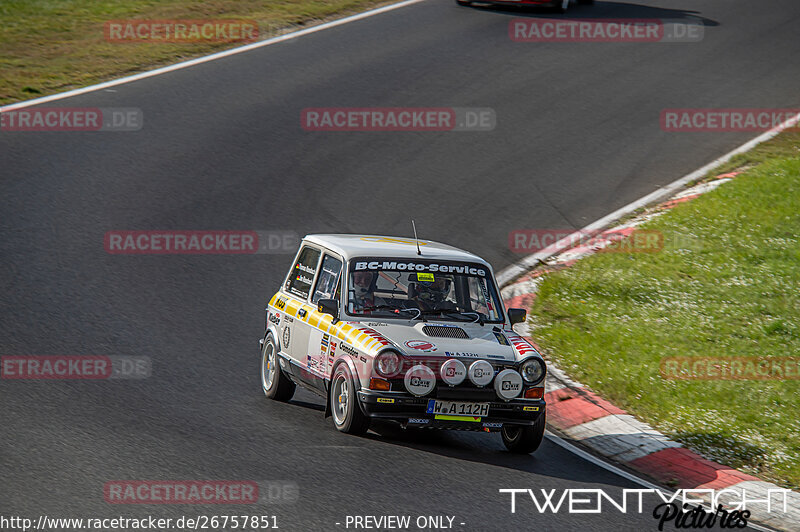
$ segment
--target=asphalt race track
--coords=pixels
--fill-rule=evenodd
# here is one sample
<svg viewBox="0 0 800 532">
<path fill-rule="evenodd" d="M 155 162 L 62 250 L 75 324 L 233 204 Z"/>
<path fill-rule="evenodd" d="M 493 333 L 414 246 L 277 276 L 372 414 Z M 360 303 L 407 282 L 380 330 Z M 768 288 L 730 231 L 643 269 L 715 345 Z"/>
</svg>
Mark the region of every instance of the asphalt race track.
<svg viewBox="0 0 800 532">
<path fill-rule="evenodd" d="M 344 530 L 346 515 L 450 515 L 456 530 L 656 530 L 651 504 L 644 513 L 538 514 L 528 502 L 513 515 L 504 488 L 602 488 L 611 493 L 639 487 L 546 441 L 535 455 L 520 458 L 506 453 L 497 434 L 405 432 L 386 426 L 361 438 L 342 435 L 323 417 L 321 400 L 302 390 L 289 405 L 266 401 L 260 389 L 258 340 L 263 331 L 263 308 L 290 266 L 290 255 L 112 255 L 103 250 L 106 231 L 160 229 L 273 230 L 410 235 L 412 217 L 422 237 L 460 246 L 486 257 L 498 271 L 521 257 L 508 249 L 508 233 L 514 229 L 579 228 L 728 152 L 757 133 L 670 133 L 660 130 L 659 115 L 663 108 L 795 108 L 800 106 L 800 3 L 790 0 L 598 2 L 595 6 L 572 6 L 572 17 L 622 19 L 699 17 L 705 25 L 705 39 L 695 43 L 520 43 L 509 40 L 508 23 L 513 17 L 556 17 L 548 12 L 458 7 L 452 0 L 429 1 L 235 56 L 50 104 L 73 107 L 138 107 L 146 123 L 139 132 L 0 133 L 2 295 L 1 355 L 122 355 L 151 357 L 152 377 L 141 380 L 75 381 L 0 381 L 0 509 L 4 515 L 79 517 L 268 514 L 285 530 Z M 292 481 L 300 489 L 297 502 L 259 507 L 109 505 L 102 495 L 106 481 L 139 480 L 235 479 Z M 497 124 L 492 132 L 306 132 L 300 126 L 301 110 L 311 107 L 486 107 L 495 109 Z"/>
</svg>

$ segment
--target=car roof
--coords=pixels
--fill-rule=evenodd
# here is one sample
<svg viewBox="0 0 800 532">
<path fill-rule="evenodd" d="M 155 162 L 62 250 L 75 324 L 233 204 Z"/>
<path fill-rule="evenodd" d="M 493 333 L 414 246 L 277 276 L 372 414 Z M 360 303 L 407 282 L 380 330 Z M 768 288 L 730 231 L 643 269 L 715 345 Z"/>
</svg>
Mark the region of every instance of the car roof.
<svg viewBox="0 0 800 532">
<path fill-rule="evenodd" d="M 312 234 L 306 236 L 304 240 L 327 248 L 339 254 L 346 260 L 358 257 L 376 257 L 422 259 L 428 260 L 432 259 L 477 262 L 490 266 L 486 261 L 476 255 L 458 248 L 429 240 L 419 239 L 421 255 L 417 254 L 416 242 L 414 238 L 377 235 L 339 234 Z"/>
</svg>

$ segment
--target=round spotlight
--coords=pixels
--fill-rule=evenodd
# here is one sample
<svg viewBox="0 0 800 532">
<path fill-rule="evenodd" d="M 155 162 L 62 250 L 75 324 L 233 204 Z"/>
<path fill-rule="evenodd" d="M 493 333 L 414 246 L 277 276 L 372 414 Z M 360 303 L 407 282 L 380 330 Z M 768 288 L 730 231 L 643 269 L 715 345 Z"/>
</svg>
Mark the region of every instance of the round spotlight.
<svg viewBox="0 0 800 532">
<path fill-rule="evenodd" d="M 484 360 L 477 360 L 470 365 L 468 375 L 470 381 L 477 386 L 485 386 L 489 384 L 494 376 L 494 371 L 492 365 L 488 362 Z"/>
<path fill-rule="evenodd" d="M 443 363 L 440 370 L 440 374 L 443 381 L 447 384 L 453 386 L 461 384 L 464 380 L 466 378 L 467 372 L 465 365 L 459 359 L 451 359 Z"/>
</svg>

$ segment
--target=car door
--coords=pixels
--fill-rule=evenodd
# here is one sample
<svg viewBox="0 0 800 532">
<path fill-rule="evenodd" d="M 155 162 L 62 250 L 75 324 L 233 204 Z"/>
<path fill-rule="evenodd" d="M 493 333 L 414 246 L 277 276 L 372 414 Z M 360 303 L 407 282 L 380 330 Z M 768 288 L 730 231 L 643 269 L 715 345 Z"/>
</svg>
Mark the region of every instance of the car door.
<svg viewBox="0 0 800 532">
<path fill-rule="evenodd" d="M 307 352 L 307 369 L 317 377 L 324 378 L 328 377 L 335 354 L 337 340 L 327 332 L 329 320 L 322 321 L 326 315 L 316 310 L 318 301 L 322 299 L 335 299 L 340 300 L 340 293 L 341 275 L 343 262 L 338 256 L 326 250 L 321 262 L 315 286 L 310 301 L 314 309 L 308 319 L 309 332 Z"/>
<path fill-rule="evenodd" d="M 322 256 L 322 249 L 305 244 L 299 252 L 286 280 L 284 287 L 286 293 L 290 296 L 285 303 L 285 312 L 291 319 L 285 320 L 280 339 L 282 351 L 289 355 L 295 367 L 307 367 L 307 356 L 308 338 L 310 330 L 307 323 L 311 308 L 308 302 L 311 290 L 314 285 Z"/>
</svg>

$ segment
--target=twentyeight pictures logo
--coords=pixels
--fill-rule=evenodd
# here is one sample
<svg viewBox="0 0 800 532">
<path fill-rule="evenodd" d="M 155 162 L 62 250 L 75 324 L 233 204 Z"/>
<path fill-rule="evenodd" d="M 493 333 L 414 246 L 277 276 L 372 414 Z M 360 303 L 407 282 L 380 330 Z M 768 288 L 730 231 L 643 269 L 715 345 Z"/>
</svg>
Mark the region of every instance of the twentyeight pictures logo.
<svg viewBox="0 0 800 532">
<path fill-rule="evenodd" d="M 259 28 L 257 22 L 253 20 L 210 19 L 192 20 L 177 20 L 119 20 L 107 21 L 104 25 L 105 39 L 110 42 L 119 43 L 144 42 L 155 43 L 188 43 L 211 42 L 251 42 L 259 39 Z"/>
<path fill-rule="evenodd" d="M 745 528 L 753 506 L 765 509 L 767 513 L 789 513 L 788 496 L 791 490 L 781 488 L 754 490 L 731 488 L 719 489 L 708 488 L 680 489 L 671 494 L 655 489 L 622 489 L 620 495 L 611 495 L 602 489 L 498 489 L 500 493 L 510 494 L 510 510 L 512 514 L 519 512 L 535 513 L 601 514 L 605 511 L 623 513 L 650 513 L 658 522 L 658 530 L 662 532 L 669 523 L 678 529 L 689 528 L 712 528 L 715 524 L 720 528 Z M 654 508 L 645 510 L 645 497 L 654 498 Z M 710 510 L 705 508 L 706 503 L 710 506 Z"/>
<path fill-rule="evenodd" d="M 657 42 L 697 42 L 702 40 L 704 35 L 704 24 L 699 20 L 622 19 L 618 20 L 612 19 L 514 19 L 509 22 L 508 30 L 510 39 L 517 42 L 584 42 L 591 43 L 614 42 L 642 43 Z"/>
</svg>

